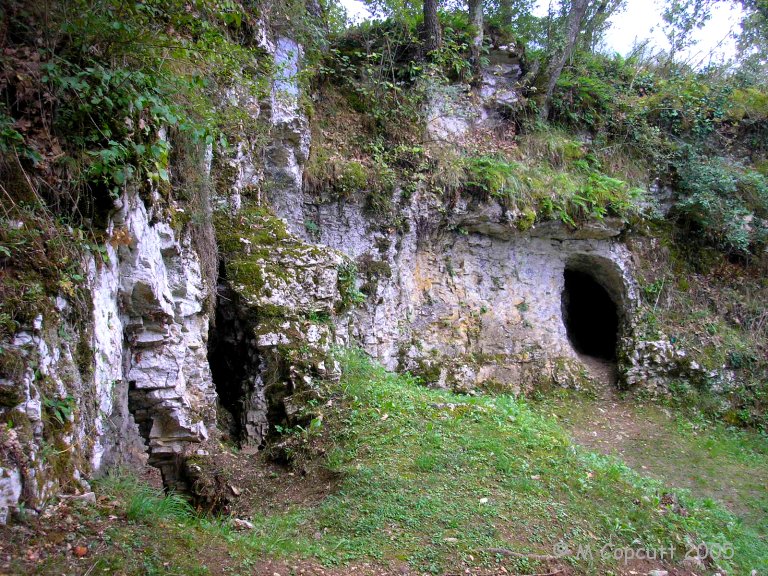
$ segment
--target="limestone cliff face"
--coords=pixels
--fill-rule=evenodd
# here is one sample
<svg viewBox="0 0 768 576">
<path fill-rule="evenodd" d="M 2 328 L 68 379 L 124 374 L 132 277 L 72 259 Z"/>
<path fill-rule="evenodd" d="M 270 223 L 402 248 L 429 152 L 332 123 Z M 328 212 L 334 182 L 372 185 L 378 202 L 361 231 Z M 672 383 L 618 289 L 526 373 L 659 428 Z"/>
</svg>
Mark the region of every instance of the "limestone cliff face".
<svg viewBox="0 0 768 576">
<path fill-rule="evenodd" d="M 166 221 L 152 222 L 156 214 L 131 190 L 118 201 L 107 230 L 111 238 L 104 259 L 89 258 L 87 283 L 92 299 L 91 314 L 84 319 L 67 314 L 71 305 L 63 296 L 57 299 L 58 316 L 40 317 L 31 330 L 17 333 L 10 345 L 24 360 L 25 369 L 13 384 L 19 395 L 14 403 L 1 408 L 18 425 L 4 432 L 0 509 L 5 513 L 21 501 L 33 511 L 62 491 L 77 490 L 87 486 L 84 482 L 112 463 L 134 465 L 148 459 L 173 485 L 180 457 L 209 437 L 215 427 L 215 393 L 207 360 L 208 315 L 204 310 L 206 290 L 201 277 L 199 261 L 188 234 L 177 234 Z"/>
<path fill-rule="evenodd" d="M 342 254 L 308 244 L 286 232 L 285 225 L 252 190 L 267 175 L 271 180 L 299 185 L 302 173 L 294 168 L 307 156 L 308 136 L 305 119 L 295 113 L 295 76 L 300 50 L 296 43 L 280 38 L 274 43 L 263 37 L 264 48 L 287 62 L 288 79 L 276 81 L 271 102 L 259 103 L 245 93 L 224 96 L 240 101 L 255 121 L 271 124 L 272 138 L 267 164 L 246 136 L 237 144 L 233 156 L 215 159 L 232 176 L 210 201 L 219 207 L 216 223 L 222 259 L 218 283 L 208 282 L 204 274 L 206 254 L 200 253 L 200 231 L 178 222 L 185 210 L 155 189 L 146 197 L 129 188 L 115 203 L 106 226 L 107 241 L 100 257 L 86 257 L 85 292 L 89 294 L 89 314 L 84 318 L 71 312 L 72 306 L 63 295 L 56 299 L 56 314 L 41 316 L 3 345 L 18 362 L 0 375 L 1 413 L 14 427 L 0 429 L 0 523 L 21 506 L 32 514 L 59 493 L 87 490 L 89 480 L 115 464 L 134 466 L 146 463 L 159 469 L 168 488 L 188 489 L 184 463 L 191 454 L 202 458 L 220 449 L 219 438 L 234 433 L 243 444 L 263 445 L 272 424 L 294 418 L 307 394 L 316 394 L 319 383 L 338 373 L 327 354 L 335 339 L 329 317 L 345 308 Z M 210 180 L 212 159 L 209 152 L 201 164 L 202 178 Z M 220 322 L 213 344 L 208 340 L 213 321 Z M 207 302 L 219 303 L 215 318 Z M 209 206 L 206 224 L 213 239 Z M 230 353 L 231 367 L 221 362 Z"/>
<path fill-rule="evenodd" d="M 521 232 L 515 216 L 497 203 L 460 200 L 450 207 L 421 188 L 404 199 L 400 189 L 393 192 L 391 202 L 398 214 L 399 226 L 383 224 L 367 213 L 361 200 L 334 201 L 303 190 L 300 177 L 307 154 L 308 127 L 298 107 L 284 107 L 275 125 L 283 146 L 282 153 L 271 155 L 269 173 L 278 176 L 267 189 L 266 197 L 294 235 L 334 248 L 356 262 L 359 275 L 358 285 L 367 295 L 366 301 L 350 314 L 336 319 L 338 341 L 360 346 L 391 369 L 411 370 L 427 383 L 470 392 L 480 387 L 518 392 L 540 385 L 582 386 L 592 377 L 568 334 L 564 299 L 566 270 L 587 274 L 609 295 L 618 315 L 617 355 L 620 384 L 628 387 L 645 386 L 661 390 L 670 375 L 682 374 L 712 378 L 687 360 L 685 353 L 664 342 L 653 345 L 642 342 L 634 332 L 639 295 L 633 272 L 633 257 L 624 240 L 625 223 L 608 218 L 573 229 L 559 222 L 544 222 Z M 425 129 L 427 139 L 451 145 L 476 129 L 491 130 L 502 127 L 508 107 L 516 105 L 520 69 L 511 54 L 502 49 L 492 54 L 492 65 L 484 71 L 479 89 L 456 85 L 433 92 Z"/>
<path fill-rule="evenodd" d="M 621 335 L 632 346 L 632 318 L 637 298 L 629 252 L 619 238 L 624 224 L 607 219 L 572 231 L 558 222 L 545 223 L 525 232 L 518 230 L 512 217 L 496 202 L 477 203 L 461 199 L 447 210 L 444 202 L 421 189 L 404 201 L 399 189 L 391 196 L 401 223 L 398 227 L 382 225 L 352 198 L 336 202 L 305 193 L 298 178 L 283 178 L 268 189 L 269 200 L 294 234 L 340 250 L 358 264 L 359 284 L 368 297 L 362 307 L 337 322 L 342 341 L 360 346 L 390 368 L 409 370 L 421 376 L 427 383 L 467 391 L 482 387 L 520 392 L 538 384 L 581 385 L 590 378 L 567 336 L 562 310 L 564 272 L 568 267 L 589 270 L 609 290 L 621 317 Z M 472 129 L 497 129 L 503 121 L 505 107 L 515 105 L 519 67 L 509 63 L 508 53 L 495 54 L 495 63 L 484 73 L 481 88 L 474 94 L 466 87 L 434 93 L 427 121 L 427 138 L 449 144 L 466 136 Z M 296 115 L 280 119 L 281 133 L 295 150 L 279 156 L 280 174 L 301 174 L 306 123 Z M 311 234 L 304 223 L 309 221 L 315 225 Z"/>
</svg>

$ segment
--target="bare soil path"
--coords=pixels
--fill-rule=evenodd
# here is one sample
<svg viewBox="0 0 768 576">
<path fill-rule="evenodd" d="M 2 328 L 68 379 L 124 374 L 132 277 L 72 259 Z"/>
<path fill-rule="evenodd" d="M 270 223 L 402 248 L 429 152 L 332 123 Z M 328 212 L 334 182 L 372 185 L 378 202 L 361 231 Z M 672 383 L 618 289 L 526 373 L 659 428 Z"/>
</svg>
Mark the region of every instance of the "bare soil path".
<svg viewBox="0 0 768 576">
<path fill-rule="evenodd" d="M 768 534 L 768 438 L 756 434 L 692 422 L 653 402 L 623 395 L 616 387 L 616 369 L 614 364 L 586 356 L 583 360 L 598 383 L 593 397 L 574 393 L 566 393 L 542 401 L 542 407 L 558 418 L 577 443 L 591 450 L 619 457 L 640 473 L 657 478 L 674 487 L 688 489 L 696 497 L 717 499 L 747 523 Z"/>
</svg>

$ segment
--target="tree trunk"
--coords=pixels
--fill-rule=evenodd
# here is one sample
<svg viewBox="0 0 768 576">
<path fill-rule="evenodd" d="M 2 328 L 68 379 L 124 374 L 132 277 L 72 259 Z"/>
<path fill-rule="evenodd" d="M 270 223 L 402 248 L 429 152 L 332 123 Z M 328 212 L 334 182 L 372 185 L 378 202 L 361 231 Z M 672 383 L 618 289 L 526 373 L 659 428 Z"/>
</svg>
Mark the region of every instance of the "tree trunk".
<svg viewBox="0 0 768 576">
<path fill-rule="evenodd" d="M 468 0 L 470 25 L 473 33 L 472 43 L 470 49 L 470 62 L 474 76 L 478 76 L 481 72 L 481 53 L 483 41 L 483 0 Z"/>
<path fill-rule="evenodd" d="M 541 120 L 546 120 L 549 114 L 549 109 L 551 98 L 560 75 L 565 65 L 572 53 L 590 0 L 572 0 L 569 11 L 567 23 L 566 35 L 564 48 L 558 55 L 554 56 L 547 69 L 546 75 L 547 81 L 547 85 L 543 101 L 539 111 L 539 116 Z"/>
<path fill-rule="evenodd" d="M 438 0 L 424 0 L 423 5 L 424 27 L 424 41 L 425 55 L 440 48 L 441 44 L 441 31 L 440 24 L 437 12 Z"/>
<path fill-rule="evenodd" d="M 596 31 L 606 19 L 609 0 L 601 0 L 598 5 L 591 19 L 585 18 L 586 21 L 584 27 L 583 42 L 582 47 L 587 50 L 592 50 L 593 48 L 594 35 Z"/>
</svg>

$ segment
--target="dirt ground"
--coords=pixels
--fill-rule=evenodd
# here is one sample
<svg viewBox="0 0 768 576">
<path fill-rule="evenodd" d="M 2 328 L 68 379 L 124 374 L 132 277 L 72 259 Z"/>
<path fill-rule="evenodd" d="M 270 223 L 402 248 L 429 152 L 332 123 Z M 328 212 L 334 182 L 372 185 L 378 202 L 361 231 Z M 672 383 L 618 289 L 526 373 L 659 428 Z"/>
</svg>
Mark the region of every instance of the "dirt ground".
<svg viewBox="0 0 768 576">
<path fill-rule="evenodd" d="M 752 465 L 709 438 L 706 428 L 697 431 L 694 426 L 683 432 L 675 415 L 668 409 L 653 403 L 644 403 L 631 396 L 623 397 L 616 387 L 616 369 L 614 364 L 593 358 L 583 357 L 594 379 L 599 382 L 594 399 L 556 401 L 551 407 L 561 423 L 571 434 L 576 442 L 590 450 L 619 457 L 638 472 L 661 480 L 673 487 L 687 489 L 696 497 L 717 499 L 733 512 L 752 524 L 765 527 L 768 522 L 768 512 L 761 501 L 765 499 L 768 482 L 768 454 Z"/>
</svg>

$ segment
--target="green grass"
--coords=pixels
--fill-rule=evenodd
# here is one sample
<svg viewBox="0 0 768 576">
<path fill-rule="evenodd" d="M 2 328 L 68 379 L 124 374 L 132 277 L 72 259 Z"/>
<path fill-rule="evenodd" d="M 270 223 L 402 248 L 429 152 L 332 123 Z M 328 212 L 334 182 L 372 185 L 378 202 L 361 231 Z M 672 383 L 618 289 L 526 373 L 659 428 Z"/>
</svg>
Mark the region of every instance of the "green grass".
<svg viewBox="0 0 768 576">
<path fill-rule="evenodd" d="M 171 520 L 179 522 L 191 521 L 194 517 L 194 511 L 190 504 L 183 496 L 173 493 L 166 493 L 141 482 L 132 475 L 117 470 L 98 482 L 102 492 L 122 500 L 125 504 L 125 515 L 128 520 L 150 524 L 165 520 Z"/>
<path fill-rule="evenodd" d="M 485 198 L 494 198 L 508 207 L 516 209 L 523 216 L 530 212 L 529 223 L 524 216 L 516 225 L 523 231 L 536 221 L 557 220 L 573 226 L 591 219 L 602 219 L 607 216 L 615 216 L 627 219 L 640 216 L 643 191 L 632 185 L 621 169 L 617 171 L 619 177 L 614 177 L 604 169 L 600 160 L 586 145 L 556 131 L 542 131 L 522 136 L 515 153 L 496 153 L 468 154 L 463 160 L 466 184 L 469 191 Z"/>
<path fill-rule="evenodd" d="M 768 481 L 768 436 L 760 432 L 729 426 L 686 412 L 671 410 L 656 403 L 633 398 L 611 406 L 599 400 L 568 391 L 543 397 L 535 406 L 542 413 L 556 416 L 565 428 L 571 430 L 586 445 L 619 455 L 631 465 L 663 481 L 668 485 L 686 489 L 700 498 L 711 498 L 723 504 L 739 516 L 746 526 L 758 532 L 764 532 L 768 519 L 768 492 L 764 489 Z M 614 414 L 605 414 L 610 409 Z"/>
<path fill-rule="evenodd" d="M 565 542 L 572 549 L 589 546 L 594 552 L 592 560 L 567 560 L 575 574 L 616 573 L 621 567 L 613 560 L 600 558 L 599 550 L 605 546 L 674 550 L 681 561 L 692 542 L 733 544 L 734 558 L 718 562 L 733 575 L 768 568 L 768 545 L 757 526 L 744 524 L 711 499 L 696 500 L 683 490 L 676 493 L 687 513 L 681 515 L 659 503 L 668 490 L 659 480 L 642 477 L 618 459 L 576 448 L 564 428 L 537 408 L 509 396 L 466 397 L 422 387 L 413 377 L 391 374 L 356 351 L 339 354 L 345 374 L 339 384 L 332 384 L 332 397 L 323 419 L 324 464 L 342 475 L 341 486 L 318 506 L 299 505 L 252 517 L 254 530 L 236 532 L 231 520 L 196 515 L 176 497 L 154 492 L 133 480 L 114 479 L 101 483 L 101 493 L 119 502 L 117 515 L 132 521 L 110 529 L 108 551 L 101 555 L 97 568 L 118 568 L 126 573 L 142 573 L 141 557 L 164 559 L 156 573 L 183 573 L 195 558 L 212 570 L 225 565 L 228 573 L 250 573 L 266 558 L 286 559 L 289 566 L 307 559 L 329 565 L 372 562 L 391 567 L 407 564 L 421 572 L 438 573 L 461 566 L 494 565 L 503 561 L 487 549 L 500 546 L 523 554 L 552 554 L 556 543 Z M 548 571 L 533 559 L 503 559 L 508 570 L 521 573 Z M 130 551 L 132 561 L 119 560 Z"/>
<path fill-rule="evenodd" d="M 309 523 L 324 533 L 323 539 L 312 544 L 312 553 L 331 563 L 368 557 L 384 560 L 404 560 L 423 569 L 438 569 L 471 555 L 494 561 L 482 551 L 490 547 L 508 547 L 520 552 L 549 554 L 560 539 L 572 546 L 639 545 L 651 549 L 678 545 L 681 559 L 690 538 L 711 542 L 731 542 L 737 549 L 735 565 L 745 569 L 767 566 L 768 545 L 712 501 L 697 501 L 681 493 L 688 516 L 660 512 L 659 500 L 665 490 L 658 481 L 642 478 L 619 460 L 576 449 L 556 421 L 542 416 L 522 402 L 507 396 L 470 398 L 422 388 L 412 378 L 390 374 L 355 352 L 342 357 L 346 369 L 341 385 L 347 404 L 332 432 L 336 446 L 333 460 L 346 477 L 340 491 L 311 513 Z M 596 566 L 581 566 L 584 571 L 594 570 Z"/>
</svg>

